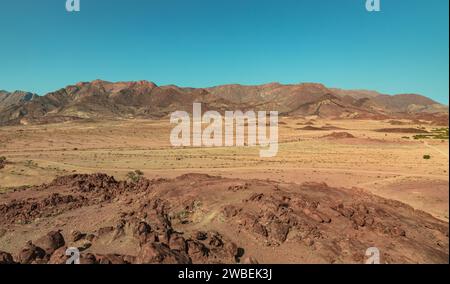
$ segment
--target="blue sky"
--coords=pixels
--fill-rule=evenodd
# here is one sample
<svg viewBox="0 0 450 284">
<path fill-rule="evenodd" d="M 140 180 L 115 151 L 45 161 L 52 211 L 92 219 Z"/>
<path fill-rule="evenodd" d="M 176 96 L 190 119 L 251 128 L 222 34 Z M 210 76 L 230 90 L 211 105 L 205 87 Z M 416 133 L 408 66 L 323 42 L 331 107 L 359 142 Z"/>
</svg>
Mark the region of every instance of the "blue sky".
<svg viewBox="0 0 450 284">
<path fill-rule="evenodd" d="M 0 0 L 0 88 L 11 91 L 18 89 L 43 94 L 80 81 L 90 81 L 98 78 L 113 81 L 136 80 L 146 79 L 160 85 L 173 84 L 182 86 L 203 87 L 229 83 L 256 84 L 278 81 L 282 83 L 321 82 L 331 87 L 372 89 L 391 94 L 400 93 L 420 93 L 448 105 L 449 75 L 448 0 L 381 0 L 382 12 L 369 14 L 365 9 L 365 0 L 81 0 L 81 13 L 69 13 L 65 11 L 65 0 Z"/>
</svg>

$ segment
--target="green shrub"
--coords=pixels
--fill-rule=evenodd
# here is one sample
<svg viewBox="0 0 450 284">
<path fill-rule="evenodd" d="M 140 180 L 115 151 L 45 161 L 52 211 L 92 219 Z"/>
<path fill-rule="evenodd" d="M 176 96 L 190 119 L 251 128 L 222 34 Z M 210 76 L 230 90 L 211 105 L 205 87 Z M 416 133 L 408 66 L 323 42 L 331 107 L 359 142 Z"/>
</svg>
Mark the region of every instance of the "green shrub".
<svg viewBox="0 0 450 284">
<path fill-rule="evenodd" d="M 427 160 L 431 159 L 431 156 L 429 155 L 425 155 L 424 154 L 423 159 Z"/>
<path fill-rule="evenodd" d="M 134 170 L 136 171 L 128 172 L 127 175 L 127 179 L 131 181 L 132 182 L 136 183 L 137 182 L 142 178 L 144 174 L 143 172 L 139 170 Z"/>
</svg>

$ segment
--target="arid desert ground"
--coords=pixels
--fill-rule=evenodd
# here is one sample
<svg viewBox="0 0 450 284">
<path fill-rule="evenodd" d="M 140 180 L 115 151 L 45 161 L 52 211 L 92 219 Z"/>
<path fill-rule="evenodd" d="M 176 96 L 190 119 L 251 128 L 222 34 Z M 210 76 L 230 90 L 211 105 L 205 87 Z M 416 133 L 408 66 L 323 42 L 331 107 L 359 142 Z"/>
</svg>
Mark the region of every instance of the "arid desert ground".
<svg viewBox="0 0 450 284">
<path fill-rule="evenodd" d="M 148 248 L 152 253 L 137 249 L 149 232 L 165 235 L 168 243 L 182 237 L 182 246 L 194 263 L 235 262 L 286 263 L 363 263 L 365 250 L 372 246 L 379 247 L 384 263 L 448 263 L 448 224 L 449 192 L 448 127 L 406 120 L 329 120 L 311 117 L 279 117 L 279 152 L 275 158 L 259 158 L 259 147 L 173 148 L 168 140 L 172 126 L 167 119 L 66 122 L 56 124 L 9 126 L 0 127 L 0 155 L 6 158 L 0 177 L 0 251 L 5 251 L 31 262 L 45 257 L 29 257 L 34 245 L 29 244 L 24 257 L 24 246 L 28 241 L 49 243 L 41 238 L 52 231 L 64 236 L 66 246 L 72 243 L 84 250 L 86 262 L 102 259 L 107 262 L 149 262 L 148 257 L 158 251 L 158 262 L 185 262 L 185 256 L 174 253 L 172 245 L 162 248 Z M 149 223 L 148 231 L 142 223 L 147 217 L 148 203 L 160 224 Z M 65 254 L 52 250 L 46 261 L 58 262 Z M 78 176 L 76 175 L 102 173 L 115 177 L 113 182 L 106 176 Z M 71 193 L 70 201 L 63 198 L 66 193 Z M 424 130 L 431 136 L 426 139 L 422 136 Z M 53 180 L 61 175 L 63 180 Z"/>
</svg>

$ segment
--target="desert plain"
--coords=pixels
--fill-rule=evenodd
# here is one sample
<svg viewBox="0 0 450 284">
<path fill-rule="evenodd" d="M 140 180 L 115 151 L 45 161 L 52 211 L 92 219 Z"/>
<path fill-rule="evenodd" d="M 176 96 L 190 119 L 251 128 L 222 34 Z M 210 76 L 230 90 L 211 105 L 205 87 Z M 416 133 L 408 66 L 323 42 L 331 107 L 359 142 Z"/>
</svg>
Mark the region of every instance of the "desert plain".
<svg viewBox="0 0 450 284">
<path fill-rule="evenodd" d="M 53 124 L 0 126 L 0 155 L 7 159 L 0 172 L 0 203 L 3 216 L 0 220 L 0 251 L 5 251 L 31 262 L 41 258 L 34 244 L 29 243 L 24 257 L 24 245 L 29 241 L 46 244 L 47 261 L 57 262 L 65 259 L 60 247 L 77 246 L 85 253 L 84 262 L 193 263 L 364 263 L 366 247 L 379 247 L 383 263 L 448 263 L 449 173 L 448 126 L 409 120 L 330 119 L 288 116 L 279 118 L 279 151 L 275 158 L 259 158 L 259 147 L 214 147 L 210 148 L 172 147 L 169 140 L 172 126 L 167 118 L 155 119 L 132 119 L 73 121 Z M 39 204 L 50 194 L 64 195 L 69 193 L 74 200 L 51 201 L 51 210 Z M 155 239 L 168 246 L 146 247 L 150 233 L 158 235 Z M 149 203 L 159 223 L 144 222 L 151 214 L 143 214 Z M 66 239 L 52 249 L 51 239 Z M 422 137 L 424 131 L 431 133 L 430 137 Z M 86 194 L 79 198 L 76 193 Z"/>
</svg>

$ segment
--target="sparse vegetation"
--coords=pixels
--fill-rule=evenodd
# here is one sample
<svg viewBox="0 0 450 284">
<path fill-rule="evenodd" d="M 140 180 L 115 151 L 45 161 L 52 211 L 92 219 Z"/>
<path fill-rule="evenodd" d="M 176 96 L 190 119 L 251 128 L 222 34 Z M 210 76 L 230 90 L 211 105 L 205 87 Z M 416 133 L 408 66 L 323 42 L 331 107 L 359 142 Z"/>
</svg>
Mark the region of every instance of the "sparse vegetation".
<svg viewBox="0 0 450 284">
<path fill-rule="evenodd" d="M 2 156 L 0 156 L 0 169 L 4 168 L 4 164 L 5 166 L 7 159 L 6 161 L 6 157 Z"/>
<path fill-rule="evenodd" d="M 28 160 L 25 162 L 25 166 L 31 168 L 37 168 L 38 166 L 38 164 L 32 160 Z"/>
<path fill-rule="evenodd" d="M 373 130 L 377 132 L 390 133 L 416 133 L 419 135 L 424 134 L 428 134 L 429 132 L 424 128 L 383 128 L 379 129 Z"/>
<path fill-rule="evenodd" d="M 200 201 L 196 200 L 194 200 L 191 205 L 186 207 L 182 210 L 170 216 L 172 220 L 178 220 L 176 221 L 182 224 L 190 223 L 189 222 L 189 220 L 188 220 L 191 215 L 195 213 L 195 211 L 199 209 L 202 205 L 202 204 Z"/>
<path fill-rule="evenodd" d="M 127 179 L 132 182 L 136 183 L 137 182 L 142 178 L 144 174 L 143 172 L 139 170 L 135 170 L 127 173 Z"/>
<path fill-rule="evenodd" d="M 10 192 L 14 192 L 26 190 L 32 188 L 32 185 L 21 185 L 23 186 L 15 187 L 0 187 L 0 194 L 4 194 Z"/>
<path fill-rule="evenodd" d="M 449 140 L 449 128 L 435 128 L 437 129 L 433 129 L 429 134 L 422 134 L 416 135 L 415 134 L 414 139 L 418 140 L 421 139 L 432 139 L 445 140 Z"/>
<path fill-rule="evenodd" d="M 180 223 L 182 224 L 187 222 L 187 219 L 190 213 L 190 212 L 185 209 L 178 212 L 172 216 L 171 217 L 171 218 L 176 220 Z"/>
</svg>

